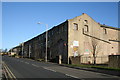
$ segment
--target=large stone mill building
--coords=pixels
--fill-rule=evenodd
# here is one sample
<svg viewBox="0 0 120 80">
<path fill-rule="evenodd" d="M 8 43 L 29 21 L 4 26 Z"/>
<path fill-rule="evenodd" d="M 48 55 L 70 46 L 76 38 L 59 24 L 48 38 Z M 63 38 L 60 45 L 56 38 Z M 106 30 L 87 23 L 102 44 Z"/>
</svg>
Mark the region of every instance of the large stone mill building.
<svg viewBox="0 0 120 80">
<path fill-rule="evenodd" d="M 96 63 L 100 64 L 103 63 L 107 63 L 108 61 L 108 55 L 120 55 L 120 50 L 119 52 L 120 46 L 120 38 L 118 38 L 118 33 L 120 33 L 120 29 L 118 28 L 108 26 L 100 24 L 95 21 L 89 16 L 86 14 L 84 13 L 80 16 L 78 16 L 72 19 L 67 20 L 64 22 L 58 25 L 53 27 L 52 29 L 48 30 L 48 53 L 47 51 L 48 60 L 56 60 L 56 59 L 60 54 L 62 57 L 62 63 L 84 63 L 92 63 L 94 62 L 93 57 L 94 55 L 96 58 Z M 46 43 L 46 32 L 43 33 L 27 41 L 20 45 L 21 47 L 22 45 L 21 50 L 18 54 L 19 54 L 25 57 L 29 57 L 35 59 L 44 59 L 45 57 L 46 47 L 45 49 Z M 92 54 L 94 53 L 95 55 Z"/>
</svg>

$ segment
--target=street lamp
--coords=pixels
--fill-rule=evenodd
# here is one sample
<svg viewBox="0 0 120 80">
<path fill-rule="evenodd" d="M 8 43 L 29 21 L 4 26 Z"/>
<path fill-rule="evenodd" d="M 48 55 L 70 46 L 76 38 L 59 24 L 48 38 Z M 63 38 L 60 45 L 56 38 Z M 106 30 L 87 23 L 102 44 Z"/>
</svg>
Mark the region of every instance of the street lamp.
<svg viewBox="0 0 120 80">
<path fill-rule="evenodd" d="M 45 58 L 45 62 L 47 62 L 47 44 L 48 36 L 47 38 L 48 32 L 48 24 L 45 24 L 46 26 L 46 51 Z M 39 22 L 36 24 L 42 24 L 44 23 Z"/>
</svg>

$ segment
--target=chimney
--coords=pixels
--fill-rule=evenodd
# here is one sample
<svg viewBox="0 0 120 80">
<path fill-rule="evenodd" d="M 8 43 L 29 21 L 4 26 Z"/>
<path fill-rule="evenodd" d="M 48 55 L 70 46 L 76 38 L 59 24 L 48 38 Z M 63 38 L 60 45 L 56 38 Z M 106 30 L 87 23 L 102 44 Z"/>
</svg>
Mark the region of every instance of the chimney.
<svg viewBox="0 0 120 80">
<path fill-rule="evenodd" d="M 99 21 L 98 24 L 100 24 Z"/>
</svg>

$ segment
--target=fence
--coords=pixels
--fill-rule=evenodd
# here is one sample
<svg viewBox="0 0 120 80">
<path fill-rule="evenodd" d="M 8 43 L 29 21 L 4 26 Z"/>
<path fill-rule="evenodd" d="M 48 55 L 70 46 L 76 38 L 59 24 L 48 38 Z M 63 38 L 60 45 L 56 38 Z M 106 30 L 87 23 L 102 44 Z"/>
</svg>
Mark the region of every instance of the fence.
<svg viewBox="0 0 120 80">
<path fill-rule="evenodd" d="M 94 62 L 94 58 L 93 57 L 85 56 L 79 56 L 75 57 L 71 56 L 70 58 L 71 64 L 93 64 Z M 96 58 L 96 64 L 108 64 L 108 56 L 99 56 L 97 57 Z"/>
<path fill-rule="evenodd" d="M 96 64 L 108 64 L 108 56 L 99 56 L 97 57 L 96 58 Z M 85 56 L 81 56 L 81 63 L 89 64 L 93 64 L 94 62 L 94 58 L 92 57 Z"/>
<path fill-rule="evenodd" d="M 109 67 L 120 68 L 120 55 L 109 55 Z"/>
</svg>

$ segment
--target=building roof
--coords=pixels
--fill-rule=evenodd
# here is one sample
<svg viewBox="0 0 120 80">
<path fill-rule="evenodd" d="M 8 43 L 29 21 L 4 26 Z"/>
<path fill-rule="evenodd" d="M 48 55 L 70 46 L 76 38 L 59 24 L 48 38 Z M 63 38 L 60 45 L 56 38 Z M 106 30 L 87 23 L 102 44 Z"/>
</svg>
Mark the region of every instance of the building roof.
<svg viewBox="0 0 120 80">
<path fill-rule="evenodd" d="M 101 24 L 100 25 L 101 27 L 110 28 L 111 29 L 120 30 L 120 28 L 109 26 Z"/>
<path fill-rule="evenodd" d="M 101 24 L 99 24 L 101 28 L 102 27 L 113 29 L 118 30 L 120 31 L 120 28 L 113 27 Z M 45 34 L 47 32 L 44 32 L 36 36 L 31 39 L 24 42 L 25 43 L 26 43 L 36 38 L 36 37 L 40 37 L 38 36 Z M 54 28 L 49 29 L 48 32 L 52 30 L 58 26 L 63 24 L 69 20 L 71 19 L 66 20 L 66 21 L 61 23 L 61 24 L 58 25 L 53 27 Z M 86 14 L 87 15 L 86 13 L 82 13 L 82 15 Z M 75 16 L 73 19 L 76 18 Z M 91 18 L 90 15 L 89 17 Z M 78 17 L 78 16 L 77 15 L 77 17 Z M 94 20 L 94 19 L 93 18 L 93 20 Z M 95 20 L 95 22 L 96 22 L 96 21 Z"/>
<path fill-rule="evenodd" d="M 120 30 L 120 28 L 109 26 L 103 24 L 97 23 L 101 26 L 100 27 L 110 28 L 111 29 Z M 86 15 L 90 17 L 90 18 L 96 22 L 94 19 L 85 13 L 81 13 L 83 14 L 79 16 Z M 78 15 L 77 17 L 71 18 L 73 19 L 79 17 Z M 70 20 L 70 19 L 69 18 L 69 20 Z"/>
</svg>

